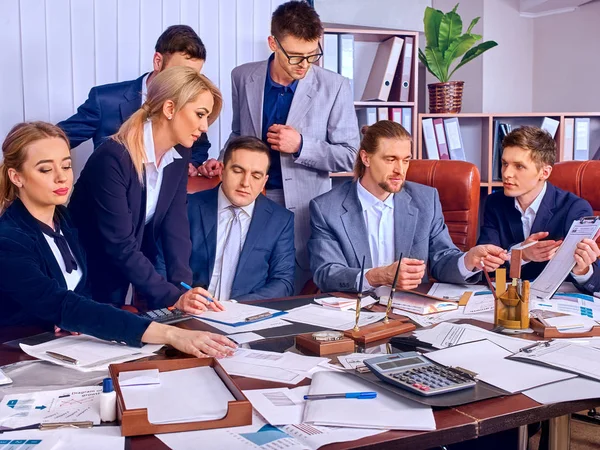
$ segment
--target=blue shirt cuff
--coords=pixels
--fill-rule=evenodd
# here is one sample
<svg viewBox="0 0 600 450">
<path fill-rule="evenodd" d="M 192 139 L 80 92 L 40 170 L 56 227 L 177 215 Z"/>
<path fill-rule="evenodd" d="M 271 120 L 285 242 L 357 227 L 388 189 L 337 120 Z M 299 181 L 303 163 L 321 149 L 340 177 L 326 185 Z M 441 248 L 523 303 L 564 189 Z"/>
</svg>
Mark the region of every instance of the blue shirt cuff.
<svg viewBox="0 0 600 450">
<path fill-rule="evenodd" d="M 303 146 L 303 138 L 302 134 L 300 134 L 301 138 L 301 141 L 299 149 L 295 154 L 294 152 L 293 156 L 294 158 L 298 158 L 300 156 Z"/>
</svg>

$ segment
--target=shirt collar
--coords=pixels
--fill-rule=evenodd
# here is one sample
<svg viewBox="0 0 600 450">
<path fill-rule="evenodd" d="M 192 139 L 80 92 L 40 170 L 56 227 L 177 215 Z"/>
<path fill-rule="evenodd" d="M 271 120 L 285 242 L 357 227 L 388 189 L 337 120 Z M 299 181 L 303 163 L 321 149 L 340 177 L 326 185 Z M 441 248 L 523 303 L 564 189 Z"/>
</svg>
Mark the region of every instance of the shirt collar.
<svg viewBox="0 0 600 450">
<path fill-rule="evenodd" d="M 147 98 L 148 87 L 147 86 L 147 81 L 149 77 L 152 72 L 148 72 L 143 78 L 142 81 L 141 100 L 141 104 L 144 104 Z"/>
<path fill-rule="evenodd" d="M 265 91 L 267 92 L 274 88 L 279 89 L 284 89 L 284 90 L 288 89 L 295 93 L 299 80 L 294 80 L 290 85 L 284 86 L 276 82 L 271 78 L 270 71 L 270 67 L 274 59 L 274 54 L 271 54 L 268 61 L 267 68 L 267 74 L 266 78 Z"/>
<path fill-rule="evenodd" d="M 233 205 L 228 198 L 227 198 L 222 189 L 222 185 L 220 185 L 218 191 L 218 211 L 219 213 L 227 208 Z M 250 218 L 253 216 L 253 212 L 255 207 L 255 199 L 252 203 L 246 206 L 240 207 L 240 209 L 246 213 Z"/>
<path fill-rule="evenodd" d="M 153 164 L 158 170 L 158 166 L 156 164 L 156 157 L 153 138 L 152 128 L 152 124 L 151 120 L 147 120 L 144 124 L 144 145 L 146 153 L 146 164 Z M 181 159 L 182 157 L 172 146 L 163 156 L 161 160 L 161 167 L 165 167 L 171 163 L 176 159 Z"/>
<path fill-rule="evenodd" d="M 539 209 L 547 188 L 547 184 L 545 181 L 542 189 L 536 198 L 527 209 L 526 211 L 523 211 L 517 199 L 514 200 L 515 204 L 515 208 L 523 215 L 530 210 L 537 215 Z"/>
<path fill-rule="evenodd" d="M 389 208 L 394 209 L 394 201 L 393 203 L 394 193 L 390 194 L 383 202 L 376 197 L 365 188 L 361 183 L 359 179 L 356 183 L 357 187 L 357 191 L 358 197 L 364 211 L 381 204 Z"/>
</svg>

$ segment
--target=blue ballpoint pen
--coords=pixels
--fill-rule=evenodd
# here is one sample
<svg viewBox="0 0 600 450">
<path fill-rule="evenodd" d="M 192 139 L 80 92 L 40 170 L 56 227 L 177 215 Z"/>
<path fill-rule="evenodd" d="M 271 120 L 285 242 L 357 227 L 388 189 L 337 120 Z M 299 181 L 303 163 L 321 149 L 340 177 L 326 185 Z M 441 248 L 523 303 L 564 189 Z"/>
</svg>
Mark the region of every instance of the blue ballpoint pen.
<svg viewBox="0 0 600 450">
<path fill-rule="evenodd" d="M 346 393 L 324 394 L 319 394 L 305 395 L 303 400 L 310 400 L 333 399 L 340 398 L 363 399 L 373 399 L 377 397 L 377 392 L 353 392 L 351 393 Z"/>
<path fill-rule="evenodd" d="M 189 290 L 193 289 L 192 288 L 191 286 L 184 282 L 180 282 L 180 285 L 186 289 Z M 202 296 L 204 298 L 210 303 L 214 302 L 213 301 L 212 299 L 208 297 Z"/>
</svg>

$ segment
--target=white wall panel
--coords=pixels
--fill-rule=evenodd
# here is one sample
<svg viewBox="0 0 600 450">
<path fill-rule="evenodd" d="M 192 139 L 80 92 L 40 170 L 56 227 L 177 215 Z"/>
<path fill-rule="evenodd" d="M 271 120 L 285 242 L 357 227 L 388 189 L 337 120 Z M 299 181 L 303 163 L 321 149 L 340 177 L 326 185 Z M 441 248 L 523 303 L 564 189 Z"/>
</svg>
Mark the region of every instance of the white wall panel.
<svg viewBox="0 0 600 450">
<path fill-rule="evenodd" d="M 232 120 L 231 97 L 231 71 L 236 65 L 236 38 L 237 34 L 236 23 L 236 15 L 231 13 L 235 11 L 236 5 L 236 0 L 221 0 L 219 3 L 220 8 L 219 13 L 219 76 L 218 82 L 224 99 L 224 107 L 221 113 L 220 120 L 220 130 L 221 142 L 225 143 L 230 134 L 230 125 Z"/>
<path fill-rule="evenodd" d="M 236 23 L 236 65 L 240 65 L 249 62 L 253 61 L 254 46 L 253 37 L 254 29 L 253 25 L 254 7 L 254 0 L 237 0 Z"/>
<path fill-rule="evenodd" d="M 141 0 L 140 41 L 140 62 L 141 74 L 152 70 L 152 59 L 157 38 L 159 37 L 163 30 L 162 19 L 162 0 Z"/>
<path fill-rule="evenodd" d="M 117 55 L 118 39 L 117 0 L 95 0 L 94 4 L 95 58 L 96 84 L 104 84 L 113 83 L 118 80 L 118 59 Z"/>
<path fill-rule="evenodd" d="M 49 112 L 48 79 L 46 45 L 45 6 L 44 0 L 29 0 L 20 4 L 21 30 L 21 46 L 22 54 L 24 110 L 26 120 L 49 120 Z"/>
<path fill-rule="evenodd" d="M 117 19 L 118 41 L 117 51 L 118 69 L 118 81 L 134 79 L 138 77 L 142 72 L 140 68 L 140 11 L 141 9 L 140 0 L 119 0 L 117 7 Z"/>
<path fill-rule="evenodd" d="M 180 16 L 180 1 L 176 0 L 162 0 L 162 27 L 164 31 L 168 26 L 181 23 Z"/>
<path fill-rule="evenodd" d="M 22 55 L 20 42 L 20 21 L 19 0 L 2 0 L 0 4 L 0 42 L 4 42 L 2 56 L 4 60 L 0 74 L 0 96 L 2 103 L 0 110 L 0 138 L 3 139 L 14 124 L 21 122 L 24 118 L 23 89 L 22 64 Z"/>
<path fill-rule="evenodd" d="M 198 34 L 199 30 L 199 4 L 198 0 L 181 0 L 180 17 L 180 23 L 185 24 L 191 26 Z"/>
</svg>

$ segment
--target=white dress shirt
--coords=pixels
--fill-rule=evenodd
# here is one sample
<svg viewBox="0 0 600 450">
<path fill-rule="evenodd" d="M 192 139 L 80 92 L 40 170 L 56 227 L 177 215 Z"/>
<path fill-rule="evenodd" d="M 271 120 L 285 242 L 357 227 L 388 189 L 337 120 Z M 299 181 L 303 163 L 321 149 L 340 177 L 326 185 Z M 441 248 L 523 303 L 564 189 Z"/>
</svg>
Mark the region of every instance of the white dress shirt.
<svg viewBox="0 0 600 450">
<path fill-rule="evenodd" d="M 218 284 L 223 256 L 225 240 L 232 222 L 232 216 L 231 211 L 227 208 L 232 204 L 222 191 L 222 187 L 219 187 L 218 194 L 218 202 L 217 239 L 214 266 L 208 290 L 212 295 L 216 295 L 216 289 Z M 250 204 L 240 208 L 239 218 L 241 227 L 241 242 L 243 248 L 248 232 L 252 218 L 255 205 L 255 200 Z M 235 270 L 235 267 L 230 270 Z"/>
<path fill-rule="evenodd" d="M 73 270 L 69 273 L 67 272 L 64 260 L 53 238 L 45 234 L 43 234 L 60 268 L 66 283 L 68 289 L 72 291 L 76 288 L 82 277 L 81 263 L 77 260 L 77 269 Z M 61 231 L 61 235 L 63 234 Z"/>
<path fill-rule="evenodd" d="M 394 194 L 390 194 L 383 202 L 376 197 L 362 186 L 360 179 L 356 184 L 358 196 L 360 202 L 363 210 L 363 216 L 367 230 L 370 253 L 373 267 L 380 267 L 395 263 L 394 216 Z M 480 270 L 472 272 L 467 269 L 464 262 L 464 253 L 458 262 L 458 267 L 461 274 L 465 279 L 469 278 Z M 380 297 L 390 294 L 390 286 L 381 286 L 376 289 L 376 295 Z M 363 280 L 363 292 L 375 289 L 369 283 L 366 277 L 367 270 L 365 270 L 365 276 Z M 359 284 L 360 272 L 356 279 L 356 289 L 358 290 Z"/>
<path fill-rule="evenodd" d="M 181 155 L 172 147 L 162 157 L 158 167 L 156 163 L 156 157 L 153 138 L 152 127 L 152 122 L 149 120 L 144 123 L 144 144 L 146 152 L 145 172 L 146 194 L 146 211 L 145 224 L 148 224 L 152 219 L 155 213 L 164 173 L 164 169 L 176 159 L 180 159 Z"/>
<path fill-rule="evenodd" d="M 524 212 L 517 199 L 514 200 L 515 207 L 521 215 L 521 219 L 523 228 L 523 233 L 525 240 L 530 236 L 532 227 L 547 189 L 547 183 L 544 181 L 544 186 L 538 195 L 527 209 Z M 592 266 L 589 266 L 587 272 L 582 275 L 576 275 L 571 271 L 571 275 L 576 282 L 583 284 L 589 280 L 593 273 Z M 528 262 L 522 261 L 522 266 Z M 517 246 L 523 243 L 519 243 L 514 245 Z"/>
</svg>

